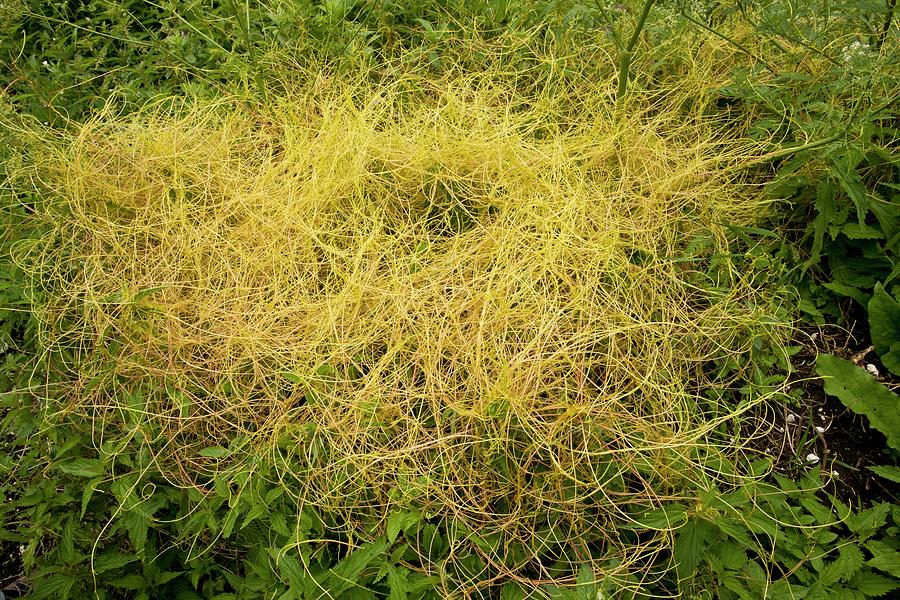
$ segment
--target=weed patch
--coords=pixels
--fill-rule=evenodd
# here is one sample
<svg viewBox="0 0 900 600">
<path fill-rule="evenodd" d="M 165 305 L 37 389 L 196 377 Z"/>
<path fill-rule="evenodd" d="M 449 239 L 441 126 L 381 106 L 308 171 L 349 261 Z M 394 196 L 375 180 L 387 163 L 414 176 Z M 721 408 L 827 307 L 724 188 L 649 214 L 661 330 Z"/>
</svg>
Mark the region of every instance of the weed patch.
<svg viewBox="0 0 900 600">
<path fill-rule="evenodd" d="M 751 352 L 760 335 L 780 346 L 779 295 L 730 260 L 734 232 L 754 225 L 767 208 L 738 175 L 763 149 L 724 130 L 697 105 L 693 114 L 660 107 L 633 90 L 624 101 L 625 117 L 610 117 L 607 88 L 568 74 L 566 94 L 524 93 L 491 72 L 423 79 L 399 68 L 389 83 L 350 83 L 319 73 L 261 111 L 233 101 L 148 107 L 127 117 L 111 109 L 63 134 L 38 129 L 29 147 L 34 164 L 11 175 L 40 193 L 30 219 L 44 235 L 17 243 L 13 254 L 34 288 L 41 345 L 58 358 L 51 367 L 66 384 L 46 407 L 53 422 L 84 422 L 105 461 L 140 448 L 144 466 L 175 486 L 238 501 L 264 471 L 293 503 L 297 528 L 310 531 L 308 508 L 328 516 L 319 525 L 371 544 L 370 550 L 421 522 L 412 568 L 432 577 L 443 572 L 443 557 L 476 557 L 453 562 L 456 581 L 571 582 L 583 564 L 612 577 L 641 569 L 670 542 L 667 506 L 709 478 L 727 486 L 741 477 L 723 462 L 745 443 L 733 422 L 763 395 L 750 395 L 738 406 L 723 400 L 743 376 L 717 377 L 711 366 Z M 95 477 L 95 464 L 65 463 L 70 475 Z M 638 537 L 634 530 L 648 527 L 660 534 Z"/>
</svg>

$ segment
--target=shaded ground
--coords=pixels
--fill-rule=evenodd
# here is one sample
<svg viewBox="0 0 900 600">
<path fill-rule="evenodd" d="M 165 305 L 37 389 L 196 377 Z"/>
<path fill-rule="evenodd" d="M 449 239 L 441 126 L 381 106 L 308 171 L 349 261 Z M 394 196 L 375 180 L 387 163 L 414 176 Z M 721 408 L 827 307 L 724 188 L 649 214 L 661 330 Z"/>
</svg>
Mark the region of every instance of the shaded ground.
<svg viewBox="0 0 900 600">
<path fill-rule="evenodd" d="M 776 471 L 786 475 L 795 476 L 821 465 L 822 473 L 833 475 L 825 489 L 853 507 L 868 506 L 880 502 L 899 502 L 900 486 L 874 474 L 867 467 L 894 463 L 886 451 L 886 439 L 881 433 L 869 427 L 866 419 L 852 412 L 837 399 L 824 393 L 823 386 L 815 371 L 816 353 L 829 353 L 851 361 L 864 368 L 875 368 L 880 381 L 895 391 L 900 387 L 900 379 L 891 376 L 879 361 L 873 349 L 868 343 L 868 334 L 862 321 L 851 319 L 849 330 L 834 326 L 804 329 L 796 343 L 804 348 L 792 359 L 796 371 L 792 377 L 792 385 L 802 387 L 802 393 L 797 403 L 790 406 L 769 406 L 765 417 L 771 426 L 770 434 L 754 442 L 755 449 L 774 458 Z"/>
</svg>

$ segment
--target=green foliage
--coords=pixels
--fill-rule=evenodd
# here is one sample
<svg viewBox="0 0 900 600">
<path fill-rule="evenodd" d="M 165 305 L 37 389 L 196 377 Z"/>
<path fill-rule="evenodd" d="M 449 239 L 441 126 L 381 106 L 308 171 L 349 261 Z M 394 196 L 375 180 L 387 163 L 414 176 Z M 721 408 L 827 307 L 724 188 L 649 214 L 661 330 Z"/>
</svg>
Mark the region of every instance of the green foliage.
<svg viewBox="0 0 900 600">
<path fill-rule="evenodd" d="M 723 599 L 802 598 L 809 600 L 839 598 L 879 598 L 900 590 L 897 565 L 900 542 L 900 511 L 888 504 L 881 504 L 855 513 L 833 496 L 824 500 L 818 493 L 820 486 L 818 470 L 813 470 L 798 483 L 776 476 L 778 485 L 753 484 L 728 493 L 709 493 L 693 508 L 689 520 L 676 531 L 673 556 L 681 582 L 681 591 L 690 597 Z"/>
<path fill-rule="evenodd" d="M 863 369 L 846 360 L 826 354 L 820 354 L 817 358 L 817 373 L 825 378 L 824 385 L 826 393 L 835 396 L 849 408 L 858 414 L 866 416 L 869 420 L 870 425 L 885 435 L 888 445 L 895 450 L 900 450 L 900 396 L 892 392 Z"/>
<path fill-rule="evenodd" d="M 140 391 L 128 395 L 133 414 L 116 422 L 135 442 L 120 447 L 103 441 L 115 431 L 91 431 L 82 415 L 56 413 L 54 383 L 47 379 L 47 354 L 35 347 L 29 283 L 9 257 L 8 244 L 38 234 L 21 226 L 30 199 L 10 199 L 4 189 L 0 254 L 0 490 L 0 539 L 21 545 L 33 598 L 390 598 L 445 598 L 449 578 L 490 581 L 491 571 L 481 555 L 452 556 L 463 535 L 493 550 L 499 541 L 428 517 L 426 510 L 397 509 L 385 522 L 368 524 L 379 537 L 368 545 L 341 534 L 326 512 L 296 502 L 289 482 L 280 481 L 265 460 L 241 467 L 228 466 L 229 449 L 212 445 L 188 460 L 221 461 L 222 471 L 207 481 L 164 479 L 153 466 L 167 445 L 142 427 Z M 801 310 L 818 322 L 837 321 L 846 298 L 868 309 L 872 341 L 886 368 L 900 372 L 897 277 L 900 273 L 900 206 L 896 40 L 882 2 L 801 3 L 780 1 L 712 2 L 691 14 L 713 28 L 732 14 L 742 14 L 775 54 L 737 66 L 731 83 L 719 89 L 726 116 L 753 120 L 752 135 L 772 140 L 773 151 L 811 141 L 828 143 L 779 158 L 756 173 L 787 214 L 780 225 L 796 232 L 795 244 L 761 241 L 776 235 L 751 231 L 734 257 L 711 256 L 701 239 L 679 260 L 695 268 L 697 287 L 709 290 L 745 273 L 768 272 L 798 285 Z M 536 25 L 557 14 L 548 39 L 562 40 L 569 30 L 618 36 L 628 7 L 603 3 L 343 0 L 205 3 L 143 0 L 62 2 L 9 0 L 0 9 L 0 60 L 5 98 L 20 112 L 51 123 L 84 118 L 114 95 L 132 108 L 160 95 L 254 94 L 260 76 L 273 88 L 295 61 L 366 62 L 388 53 L 438 71 L 457 38 L 476 22 L 485 36 Z M 698 500 L 636 514 L 631 545 L 673 530 L 672 553 L 647 569 L 674 566 L 674 576 L 652 585 L 633 580 L 599 580 L 587 564 L 577 569 L 557 525 L 537 533 L 531 547 L 509 549 L 508 560 L 526 562 L 542 547 L 550 567 L 572 575 L 572 588 L 543 587 L 545 597 L 572 599 L 676 594 L 700 598 L 884 598 L 897 591 L 900 574 L 900 508 L 885 504 L 857 511 L 817 494 L 820 474 L 814 470 L 802 482 L 753 483 L 723 491 L 699 485 Z M 897 397 L 856 365 L 822 355 L 817 363 L 827 391 L 864 416 L 898 449 Z M 748 353 L 720 364 L 720 377 L 736 381 L 735 398 L 709 398 L 712 418 L 719 403 L 755 394 L 776 394 L 780 371 L 788 371 L 790 358 L 768 347 L 765 332 L 748 332 Z M 526 598 L 530 592 L 510 581 L 498 592 L 503 599 Z M 890 482 L 900 479 L 896 466 L 871 467 Z M 772 327 L 790 318 L 780 313 Z"/>
<path fill-rule="evenodd" d="M 877 283 L 868 304 L 869 325 L 873 344 L 882 362 L 886 368 L 896 375 L 900 375 L 900 303 L 888 294 L 882 285 Z"/>
</svg>

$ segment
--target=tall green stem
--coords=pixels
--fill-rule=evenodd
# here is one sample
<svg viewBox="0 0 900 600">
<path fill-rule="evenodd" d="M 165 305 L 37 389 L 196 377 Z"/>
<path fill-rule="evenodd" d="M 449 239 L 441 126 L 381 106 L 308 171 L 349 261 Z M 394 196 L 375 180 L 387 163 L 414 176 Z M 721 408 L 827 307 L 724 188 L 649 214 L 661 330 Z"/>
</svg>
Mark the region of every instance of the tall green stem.
<svg viewBox="0 0 900 600">
<path fill-rule="evenodd" d="M 651 8 L 656 0 L 645 0 L 637 23 L 630 39 L 620 58 L 618 78 L 618 86 L 616 98 L 616 105 L 620 106 L 626 95 L 629 75 L 630 66 L 634 52 L 634 48 L 644 27 Z"/>
</svg>

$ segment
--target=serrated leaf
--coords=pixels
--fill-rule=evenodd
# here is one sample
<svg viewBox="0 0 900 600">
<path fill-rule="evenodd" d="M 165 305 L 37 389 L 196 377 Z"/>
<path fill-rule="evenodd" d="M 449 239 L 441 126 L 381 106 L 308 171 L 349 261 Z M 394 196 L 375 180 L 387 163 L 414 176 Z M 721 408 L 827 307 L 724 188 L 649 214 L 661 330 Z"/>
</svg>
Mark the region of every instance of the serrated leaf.
<svg viewBox="0 0 900 600">
<path fill-rule="evenodd" d="M 872 553 L 873 558 L 866 562 L 867 565 L 889 574 L 896 578 L 900 579 L 900 552 L 881 540 L 871 540 L 866 543 L 866 548 Z"/>
<path fill-rule="evenodd" d="M 894 344 L 900 343 L 900 305 L 883 287 L 880 282 L 875 285 L 871 299 L 868 304 L 870 334 L 877 353 L 881 356 L 891 353 Z"/>
<path fill-rule="evenodd" d="M 74 544 L 74 521 L 70 518 L 66 520 L 60 539 L 59 546 L 60 557 L 68 564 L 73 564 L 76 560 L 76 556 Z"/>
<path fill-rule="evenodd" d="M 126 530 L 130 541 L 134 546 L 136 551 L 139 553 L 143 552 L 146 542 L 149 525 L 149 516 L 140 510 L 132 510 L 125 513 L 122 518 Z"/>
<path fill-rule="evenodd" d="M 889 446 L 900 451 L 900 396 L 892 392 L 861 368 L 848 361 L 826 354 L 818 354 L 817 359 L 817 373 L 825 378 L 824 383 L 825 392 L 836 397 L 851 410 L 868 418 L 870 425 L 885 435 Z"/>
<path fill-rule="evenodd" d="M 146 587 L 146 581 L 143 576 L 136 574 L 129 574 L 117 579 L 110 581 L 110 585 L 117 588 L 132 590 L 137 590 Z"/>
<path fill-rule="evenodd" d="M 870 300 L 870 296 L 858 288 L 838 283 L 833 282 L 823 284 L 823 287 L 840 295 L 854 299 L 862 306 L 866 307 Z"/>
<path fill-rule="evenodd" d="M 891 505 L 886 503 L 882 503 L 870 508 L 849 515 L 844 521 L 850 531 L 863 537 L 867 537 L 879 529 L 884 525 L 891 510 Z"/>
<path fill-rule="evenodd" d="M 229 455 L 229 451 L 221 446 L 212 446 L 201 449 L 198 454 L 201 456 L 209 458 L 223 458 Z"/>
<path fill-rule="evenodd" d="M 876 597 L 881 597 L 900 588 L 900 582 L 877 574 L 872 572 L 864 571 L 856 574 L 848 583 L 855 588 L 869 596 Z"/>
<path fill-rule="evenodd" d="M 98 459 L 80 458 L 58 465 L 58 469 L 69 475 L 81 477 L 94 478 L 103 475 L 105 471 L 102 464 Z"/>
<path fill-rule="evenodd" d="M 417 512 L 395 511 L 388 517 L 387 524 L 387 538 L 388 542 L 393 543 L 396 539 L 401 531 L 405 531 L 410 527 L 418 523 L 422 517 Z"/>
<path fill-rule="evenodd" d="M 93 569 L 96 574 L 100 574 L 107 571 L 120 568 L 139 559 L 135 554 L 128 554 L 117 551 L 110 551 L 100 555 L 93 560 Z"/>
<path fill-rule="evenodd" d="M 894 466 L 869 466 L 868 469 L 881 477 L 896 483 L 900 483 L 900 467 Z"/>
<path fill-rule="evenodd" d="M 839 581 L 847 582 L 859 569 L 862 565 L 864 561 L 864 556 L 857 546 L 852 544 L 848 544 L 840 547 L 838 557 L 833 561 L 827 564 L 821 573 L 820 580 L 823 585 L 831 585 Z"/>
<path fill-rule="evenodd" d="M 677 565 L 679 578 L 687 578 L 692 574 L 700 563 L 707 547 L 716 536 L 716 530 L 708 523 L 698 519 L 691 519 L 682 527 L 677 530 L 673 552 Z"/>
<path fill-rule="evenodd" d="M 664 530 L 673 529 L 683 523 L 686 519 L 686 508 L 681 505 L 676 504 L 653 510 L 635 518 L 635 523 L 629 523 L 625 527 L 634 528 L 640 528 Z"/>
<path fill-rule="evenodd" d="M 306 571 L 303 567 L 299 559 L 294 556 L 287 554 L 283 554 L 278 560 L 279 571 L 288 584 L 292 589 L 295 598 L 300 598 L 312 592 L 314 587 Z"/>
<path fill-rule="evenodd" d="M 873 227 L 864 224 L 854 223 L 847 223 L 841 227 L 841 233 L 851 240 L 872 239 L 883 239 L 884 237 L 883 233 Z"/>
<path fill-rule="evenodd" d="M 336 595 L 344 592 L 358 584 L 361 573 L 390 546 L 388 541 L 380 539 L 364 545 L 353 551 L 328 572 L 322 583 L 332 593 Z"/>
<path fill-rule="evenodd" d="M 410 571 L 404 567 L 398 568 L 392 565 L 386 564 L 387 576 L 387 580 L 389 591 L 388 600 L 407 600 L 408 594 L 408 578 Z"/>
</svg>

